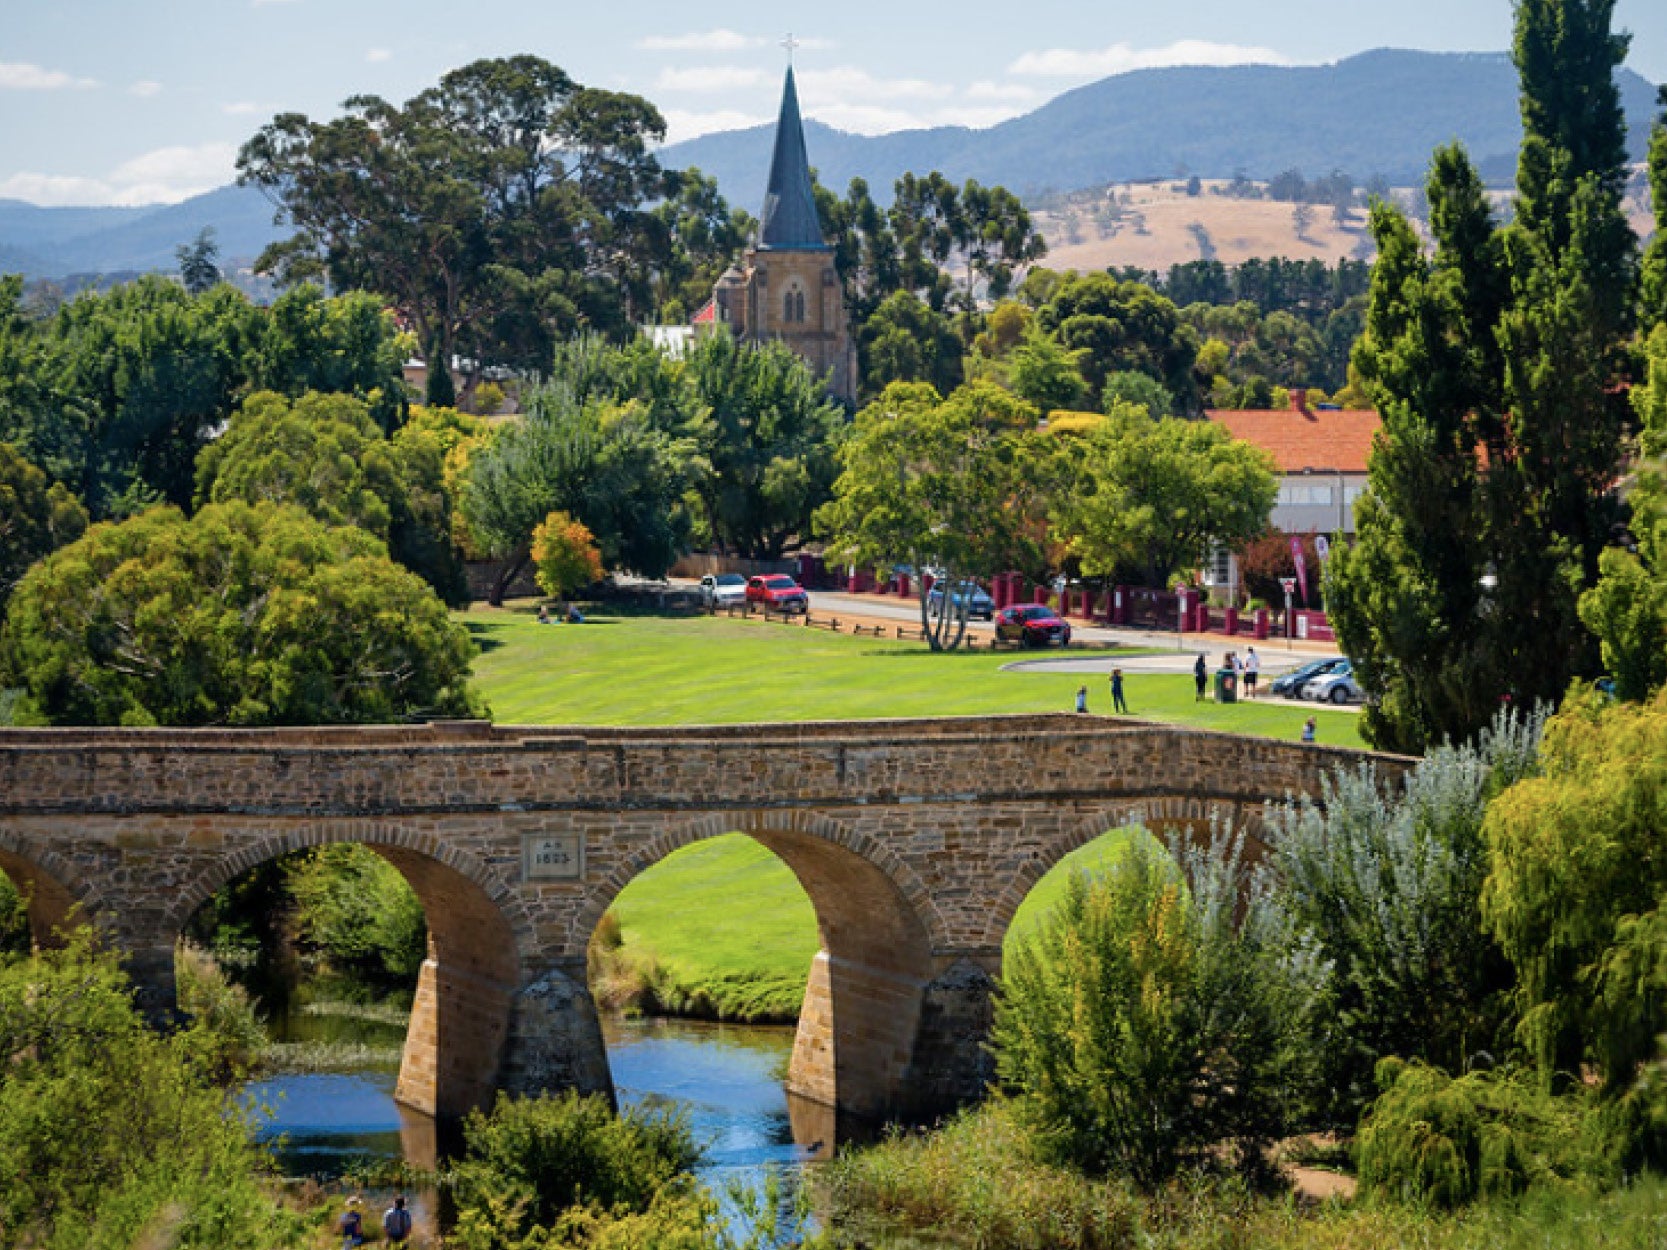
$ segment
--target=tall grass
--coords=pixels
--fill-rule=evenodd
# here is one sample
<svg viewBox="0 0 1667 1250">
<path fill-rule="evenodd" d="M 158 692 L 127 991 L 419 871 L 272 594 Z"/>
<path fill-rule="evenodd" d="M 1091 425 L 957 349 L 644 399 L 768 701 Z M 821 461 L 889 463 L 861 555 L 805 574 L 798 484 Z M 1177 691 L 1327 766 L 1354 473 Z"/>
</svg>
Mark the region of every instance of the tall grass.
<svg viewBox="0 0 1667 1250">
<path fill-rule="evenodd" d="M 1236 1181 L 1192 1173 L 1145 1197 L 1117 1178 L 1096 1180 L 1046 1162 L 1009 1103 L 998 1100 L 961 1115 L 931 1135 L 897 1135 L 876 1146 L 842 1155 L 815 1176 L 838 1245 L 964 1247 L 982 1250 L 1498 1250 L 1658 1250 L 1667 1243 L 1667 1180 L 1650 1176 L 1596 1200 L 1569 1192 L 1534 1191 L 1518 1201 L 1480 1204 L 1455 1214 L 1392 1203 L 1319 1203 L 1257 1194 Z"/>
</svg>

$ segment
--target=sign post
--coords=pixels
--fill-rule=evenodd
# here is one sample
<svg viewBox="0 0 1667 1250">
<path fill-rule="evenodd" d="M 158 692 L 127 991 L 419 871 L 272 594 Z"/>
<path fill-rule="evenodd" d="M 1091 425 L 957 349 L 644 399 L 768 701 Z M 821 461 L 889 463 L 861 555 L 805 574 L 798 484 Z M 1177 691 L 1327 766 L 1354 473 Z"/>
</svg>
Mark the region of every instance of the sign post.
<svg viewBox="0 0 1667 1250">
<path fill-rule="evenodd" d="M 1293 593 L 1296 588 L 1296 580 L 1293 576 L 1280 579 L 1284 595 L 1285 607 L 1285 629 L 1287 640 L 1287 649 L 1291 650 L 1291 641 L 1294 631 L 1294 625 L 1292 608 L 1293 602 Z"/>
</svg>

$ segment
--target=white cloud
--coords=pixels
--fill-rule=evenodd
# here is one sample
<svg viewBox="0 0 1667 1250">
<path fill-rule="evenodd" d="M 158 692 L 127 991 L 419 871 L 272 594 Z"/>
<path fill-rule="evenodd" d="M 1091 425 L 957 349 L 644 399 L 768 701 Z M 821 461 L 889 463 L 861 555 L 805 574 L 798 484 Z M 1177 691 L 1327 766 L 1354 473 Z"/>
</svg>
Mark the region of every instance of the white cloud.
<svg viewBox="0 0 1667 1250">
<path fill-rule="evenodd" d="M 1289 64 L 1289 59 L 1270 48 L 1190 40 L 1183 40 L 1161 47 L 1138 50 L 1128 43 L 1117 43 L 1098 50 L 1058 48 L 1024 53 L 1009 68 L 1009 73 L 1039 77 L 1076 78 L 1099 78 L 1141 69 L 1189 65 L 1222 66 L 1249 64 Z"/>
<path fill-rule="evenodd" d="M 745 50 L 765 46 L 767 40 L 757 36 L 748 36 L 724 28 L 708 31 L 672 36 L 650 36 L 639 41 L 637 45 L 640 49 L 655 51 L 686 51 L 729 52 Z"/>
<path fill-rule="evenodd" d="M 0 199 L 15 199 L 50 207 L 74 205 L 107 204 L 111 202 L 109 185 L 96 179 L 22 172 L 0 181 Z"/>
<path fill-rule="evenodd" d="M 714 132 L 744 129 L 767 123 L 773 118 L 769 115 L 753 114 L 735 110 L 696 111 L 668 109 L 662 111 L 667 123 L 667 143 L 677 143 Z"/>
<path fill-rule="evenodd" d="M 704 66 L 706 67 L 666 68 L 661 71 L 656 81 L 656 89 L 664 91 L 707 92 L 740 90 L 765 86 L 773 79 L 762 70 L 738 66 Z"/>
<path fill-rule="evenodd" d="M 77 205 L 135 206 L 177 202 L 230 183 L 235 175 L 236 144 L 211 143 L 194 146 L 178 146 L 156 149 L 122 163 L 102 178 L 21 172 L 0 181 L 0 198 L 15 198 L 46 206 Z"/>
<path fill-rule="evenodd" d="M 985 80 L 972 83 L 966 88 L 965 95 L 970 99 L 997 101 L 1009 101 L 1022 104 L 1037 99 L 1040 93 L 1034 88 L 1024 84 L 1008 83 L 1001 83 Z"/>
<path fill-rule="evenodd" d="M 389 62 L 393 57 L 393 52 L 386 48 L 370 48 L 365 55 L 365 60 L 369 63 L 375 64 Z"/>
<path fill-rule="evenodd" d="M 190 146 L 172 146 L 152 150 L 119 165 L 108 177 L 115 190 L 114 202 L 120 204 L 172 203 L 225 185 L 234 180 L 237 144 L 217 142 Z"/>
<path fill-rule="evenodd" d="M 910 78 L 887 79 L 877 78 L 856 66 L 842 66 L 824 70 L 802 70 L 797 77 L 808 109 L 831 103 L 842 103 L 854 96 L 866 100 L 931 100 L 946 99 L 955 93 L 951 85 Z"/>
<path fill-rule="evenodd" d="M 34 64 L 21 62 L 0 62 L 0 90 L 39 90 L 84 89 L 99 86 L 96 80 L 78 77 L 59 70 L 50 70 Z"/>
<path fill-rule="evenodd" d="M 131 95 L 141 98 L 151 98 L 163 92 L 163 85 L 159 82 L 152 80 L 140 80 L 133 83 L 128 90 Z"/>
<path fill-rule="evenodd" d="M 259 114 L 264 111 L 260 104 L 250 101 L 235 101 L 221 105 L 221 112 L 228 116 L 247 116 Z"/>
</svg>

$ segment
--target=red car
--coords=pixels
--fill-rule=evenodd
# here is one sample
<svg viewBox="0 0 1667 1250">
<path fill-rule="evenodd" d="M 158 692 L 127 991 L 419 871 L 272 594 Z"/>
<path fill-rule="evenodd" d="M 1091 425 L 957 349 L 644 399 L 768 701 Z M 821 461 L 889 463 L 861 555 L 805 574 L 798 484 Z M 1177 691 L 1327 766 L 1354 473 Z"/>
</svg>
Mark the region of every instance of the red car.
<svg viewBox="0 0 1667 1250">
<path fill-rule="evenodd" d="M 767 610 L 802 614 L 808 612 L 808 594 L 790 575 L 765 575 L 749 578 L 745 593 L 748 603 L 761 603 Z"/>
<path fill-rule="evenodd" d="M 1000 640 L 1018 642 L 1026 646 L 1037 647 L 1057 644 L 1064 647 L 1070 641 L 1071 627 L 1050 608 L 1035 604 L 1006 608 L 995 615 L 995 635 Z"/>
</svg>

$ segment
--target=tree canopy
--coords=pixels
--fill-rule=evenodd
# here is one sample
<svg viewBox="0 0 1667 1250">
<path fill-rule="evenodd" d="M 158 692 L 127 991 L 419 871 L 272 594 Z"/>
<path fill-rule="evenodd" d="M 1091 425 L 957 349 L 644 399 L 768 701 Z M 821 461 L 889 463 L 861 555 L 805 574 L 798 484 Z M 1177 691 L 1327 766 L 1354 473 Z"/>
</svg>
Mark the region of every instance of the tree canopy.
<svg viewBox="0 0 1667 1250">
<path fill-rule="evenodd" d="M 1263 533 L 1278 490 L 1273 460 L 1265 451 L 1234 439 L 1217 423 L 1148 418 L 1144 409 L 1126 405 L 1080 432 L 1060 433 L 1058 453 L 1066 462 L 1063 483 L 1052 499 L 1053 531 L 1091 576 L 1111 576 L 1122 569 L 1138 569 L 1146 585 L 1163 586 L 1174 572 L 1203 565 L 1215 543 L 1235 548 Z"/>
<path fill-rule="evenodd" d="M 22 715 L 55 724 L 240 725 L 390 722 L 414 716 L 471 714 L 479 708 L 467 685 L 474 644 L 421 579 L 391 563 L 382 543 L 362 528 L 325 525 L 294 505 L 236 502 L 206 505 L 189 519 L 172 506 L 157 507 L 120 523 L 102 524 L 34 566 L 16 589 L 7 614 L 7 642 L 25 694 Z"/>
<path fill-rule="evenodd" d="M 322 123 L 294 113 L 278 115 L 242 148 L 238 161 L 240 182 L 266 190 L 297 234 L 267 250 L 258 265 L 288 279 L 321 275 L 338 288 L 380 292 L 394 301 L 417 334 L 434 379 L 446 375 L 457 353 L 541 368 L 555 339 L 588 327 L 615 332 L 648 313 L 653 257 L 667 244 L 667 222 L 650 207 L 680 190 L 663 172 L 649 148 L 664 138 L 666 124 L 656 109 L 641 97 L 582 86 L 558 67 L 533 55 L 479 60 L 451 72 L 401 106 L 367 95 L 350 98 L 341 117 Z M 728 218 L 703 203 L 709 217 Z"/>
<path fill-rule="evenodd" d="M 930 567 L 951 586 L 970 576 L 987 576 L 1022 560 L 1035 539 L 1025 524 L 1031 510 L 1017 505 L 1031 487 L 1023 471 L 1027 439 L 1036 419 L 1035 409 L 989 382 L 962 387 L 946 399 L 924 383 L 895 383 L 858 414 L 851 434 L 839 451 L 841 470 L 830 501 L 817 513 L 816 523 L 836 558 L 885 567 L 908 563 L 918 573 Z M 935 612 L 923 577 L 917 577 L 922 622 L 933 650 L 955 648 L 965 635 L 966 609 L 947 594 L 938 596 Z"/>
</svg>

